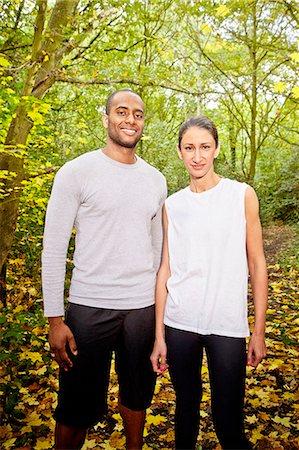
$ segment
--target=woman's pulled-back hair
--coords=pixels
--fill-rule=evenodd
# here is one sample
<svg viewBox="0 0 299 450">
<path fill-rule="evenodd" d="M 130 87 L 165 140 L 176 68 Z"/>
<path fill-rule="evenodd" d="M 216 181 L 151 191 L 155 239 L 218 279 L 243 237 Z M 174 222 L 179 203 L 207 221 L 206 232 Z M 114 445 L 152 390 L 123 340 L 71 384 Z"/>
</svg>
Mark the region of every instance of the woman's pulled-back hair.
<svg viewBox="0 0 299 450">
<path fill-rule="evenodd" d="M 210 132 L 214 139 L 216 144 L 216 147 L 218 147 L 218 134 L 217 129 L 215 125 L 212 120 L 205 116 L 195 116 L 188 119 L 184 122 L 182 124 L 179 131 L 178 145 L 180 149 L 181 147 L 181 142 L 183 137 L 187 130 L 193 127 L 201 128 L 205 129 Z"/>
</svg>

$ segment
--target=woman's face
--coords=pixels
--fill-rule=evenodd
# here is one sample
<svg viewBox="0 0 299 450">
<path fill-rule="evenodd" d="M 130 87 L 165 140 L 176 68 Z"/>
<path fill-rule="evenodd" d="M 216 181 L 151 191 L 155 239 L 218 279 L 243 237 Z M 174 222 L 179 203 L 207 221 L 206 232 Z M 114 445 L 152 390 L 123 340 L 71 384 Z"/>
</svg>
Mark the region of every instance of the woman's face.
<svg viewBox="0 0 299 450">
<path fill-rule="evenodd" d="M 217 147 L 213 136 L 207 129 L 194 126 L 188 129 L 183 136 L 181 142 L 181 146 L 178 150 L 179 157 L 183 160 L 189 173 L 192 178 L 202 178 L 213 169 L 213 162 L 219 152 L 219 146 Z"/>
</svg>

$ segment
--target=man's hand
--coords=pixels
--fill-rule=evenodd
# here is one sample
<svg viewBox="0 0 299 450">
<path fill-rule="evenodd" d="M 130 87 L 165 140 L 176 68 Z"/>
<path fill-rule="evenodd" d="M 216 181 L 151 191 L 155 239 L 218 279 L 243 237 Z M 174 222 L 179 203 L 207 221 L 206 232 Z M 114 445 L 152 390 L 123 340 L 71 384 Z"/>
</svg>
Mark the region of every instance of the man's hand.
<svg viewBox="0 0 299 450">
<path fill-rule="evenodd" d="M 75 357 L 78 353 L 76 343 L 73 335 L 69 327 L 66 325 L 61 317 L 50 317 L 49 320 L 50 327 L 49 334 L 49 340 L 51 351 L 51 355 L 54 356 L 60 367 L 66 371 L 72 368 L 73 364 L 67 352 L 67 347 Z"/>
</svg>

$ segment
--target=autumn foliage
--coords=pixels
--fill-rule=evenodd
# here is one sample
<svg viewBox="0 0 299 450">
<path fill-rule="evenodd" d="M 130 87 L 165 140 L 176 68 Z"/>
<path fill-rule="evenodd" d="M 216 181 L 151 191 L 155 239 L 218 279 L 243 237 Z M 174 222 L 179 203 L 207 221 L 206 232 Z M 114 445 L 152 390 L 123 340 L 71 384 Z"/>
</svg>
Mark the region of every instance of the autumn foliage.
<svg viewBox="0 0 299 450">
<path fill-rule="evenodd" d="M 294 255 L 296 247 L 295 233 L 292 228 L 273 226 L 265 230 L 265 240 L 270 280 L 266 335 L 269 355 L 256 371 L 248 367 L 245 418 L 246 429 L 250 438 L 256 449 L 294 450 L 299 448 L 299 401 L 298 334 L 299 328 L 298 261 Z M 2 449 L 52 449 L 54 422 L 52 416 L 57 400 L 58 378 L 58 368 L 56 362 L 51 359 L 47 339 L 47 327 L 42 314 L 41 294 L 38 283 L 34 284 L 30 278 L 21 278 L 17 281 L 15 277 L 24 272 L 24 260 L 15 258 L 11 263 L 8 307 L 1 316 L 1 343 L 2 347 L 0 380 L 2 393 L 0 439 Z M 145 442 L 144 449 L 174 449 L 174 420 L 175 398 L 169 375 L 165 374 L 158 379 L 154 399 L 148 411 L 145 430 Z M 106 419 L 90 430 L 84 449 L 96 449 L 119 450 L 125 448 L 125 439 L 121 419 L 117 409 L 118 386 L 113 367 L 109 395 L 109 411 Z M 211 420 L 210 396 L 207 366 L 203 366 L 204 392 L 201 408 L 201 430 L 198 443 L 199 449 L 220 450 Z M 252 305 L 250 305 L 250 321 L 252 318 Z"/>
</svg>

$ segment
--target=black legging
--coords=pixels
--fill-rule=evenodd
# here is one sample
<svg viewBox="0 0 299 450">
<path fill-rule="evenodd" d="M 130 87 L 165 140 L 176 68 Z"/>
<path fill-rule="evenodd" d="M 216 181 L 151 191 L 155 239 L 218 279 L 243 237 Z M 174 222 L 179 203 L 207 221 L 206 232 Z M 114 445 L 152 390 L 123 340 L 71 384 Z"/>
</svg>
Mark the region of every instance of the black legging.
<svg viewBox="0 0 299 450">
<path fill-rule="evenodd" d="M 211 388 L 212 415 L 216 433 L 222 448 L 226 450 L 230 449 L 247 450 L 252 448 L 244 433 L 243 412 L 246 368 L 246 343 L 244 338 L 234 338 L 215 335 L 200 335 L 196 333 L 166 327 L 167 356 L 171 378 L 176 394 L 175 431 L 176 450 L 194 450 L 196 444 L 199 428 L 199 407 L 202 395 L 201 368 L 204 347 L 207 355 Z"/>
</svg>

